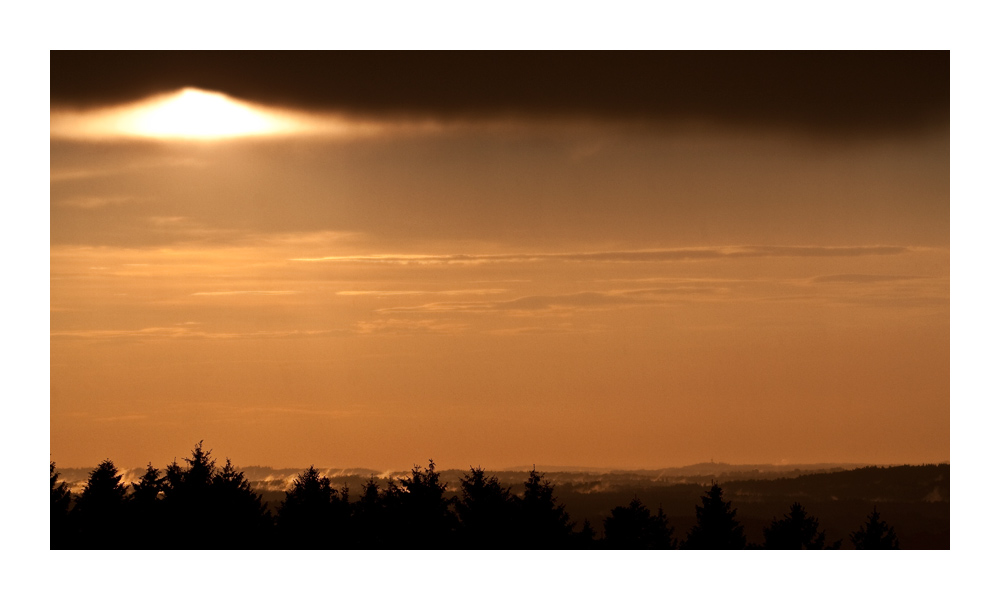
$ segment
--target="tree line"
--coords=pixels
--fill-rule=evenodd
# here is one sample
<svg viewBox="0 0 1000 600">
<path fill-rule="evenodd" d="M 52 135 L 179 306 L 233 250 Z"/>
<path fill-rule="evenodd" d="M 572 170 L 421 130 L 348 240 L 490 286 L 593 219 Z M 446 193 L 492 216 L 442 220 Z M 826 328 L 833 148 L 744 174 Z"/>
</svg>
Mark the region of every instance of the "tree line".
<svg viewBox="0 0 1000 600">
<path fill-rule="evenodd" d="M 603 521 L 604 533 L 599 538 L 587 520 L 578 529 L 554 493 L 554 486 L 534 469 L 528 475 L 523 493 L 517 494 L 480 468 L 473 468 L 459 480 L 459 494 L 449 497 L 432 460 L 426 468 L 414 467 L 409 475 L 380 484 L 373 475 L 364 484 L 357 499 L 351 501 L 348 486 L 337 489 L 312 466 L 300 473 L 273 514 L 229 458 L 221 468 L 199 442 L 183 466 L 174 461 L 162 472 L 150 464 L 139 481 L 126 485 L 112 461 L 107 459 L 91 471 L 81 494 L 73 496 L 50 461 L 50 544 L 53 549 L 663 549 L 838 549 L 843 541 L 828 542 L 815 517 L 810 517 L 799 503 L 793 503 L 788 512 L 764 527 L 764 544 L 748 546 L 742 525 L 720 486 L 714 482 L 695 507 L 696 523 L 682 540 L 660 508 L 654 513 L 636 497 L 627 505 L 614 507 Z M 856 549 L 899 549 L 894 529 L 882 520 L 876 507 L 850 539 Z"/>
</svg>

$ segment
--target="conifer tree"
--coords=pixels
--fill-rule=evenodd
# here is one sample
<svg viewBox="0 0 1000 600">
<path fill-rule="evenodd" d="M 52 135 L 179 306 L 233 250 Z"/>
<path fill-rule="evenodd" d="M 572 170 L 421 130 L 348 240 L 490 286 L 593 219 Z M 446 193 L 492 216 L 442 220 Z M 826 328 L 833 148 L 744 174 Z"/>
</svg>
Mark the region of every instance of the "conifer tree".
<svg viewBox="0 0 1000 600">
<path fill-rule="evenodd" d="M 701 499 L 701 506 L 696 506 L 696 524 L 689 533 L 684 545 L 684 549 L 745 549 L 746 541 L 742 525 L 736 520 L 736 510 L 731 508 L 731 502 L 724 501 L 722 489 L 717 483 L 713 482 L 711 488 Z"/>
<path fill-rule="evenodd" d="M 850 538 L 857 550 L 899 550 L 899 543 L 893 528 L 881 519 L 876 506 L 866 522 L 861 526 L 859 530 L 850 534 Z"/>
<path fill-rule="evenodd" d="M 159 497 L 163 488 L 165 477 L 161 476 L 159 470 L 155 468 L 149 463 L 145 472 L 138 482 L 132 483 L 132 492 L 128 499 L 129 511 L 132 525 L 129 535 L 130 542 L 129 547 L 154 549 L 159 543 L 159 537 L 158 532 L 163 516 L 161 509 L 161 501 Z"/>
<path fill-rule="evenodd" d="M 56 471 L 55 463 L 50 460 L 50 549 L 65 549 L 69 543 L 70 529 L 69 508 L 71 497 L 67 483 L 57 481 L 60 473 Z"/>
<path fill-rule="evenodd" d="M 486 477 L 483 468 L 470 468 L 469 474 L 463 476 L 460 482 L 461 496 L 456 505 L 456 509 L 461 523 L 462 545 L 469 548 L 492 549 L 503 549 L 515 547 L 515 539 L 513 529 L 516 507 L 510 488 L 501 486 L 496 476 Z"/>
<path fill-rule="evenodd" d="M 211 457 L 211 450 L 204 451 L 203 442 L 199 441 L 194 447 L 191 458 L 184 458 L 188 468 L 183 468 L 175 461 L 168 466 L 165 473 L 163 507 L 166 514 L 165 547 L 180 549 L 195 549 L 212 547 L 215 541 L 211 492 L 212 481 L 216 473 L 215 461 Z"/>
<path fill-rule="evenodd" d="M 145 505 L 150 504 L 157 500 L 162 490 L 165 478 L 160 475 L 160 471 L 154 467 L 149 463 L 146 470 L 139 481 L 132 484 L 132 491 L 131 498 L 132 502 Z"/>
<path fill-rule="evenodd" d="M 596 541 L 595 542 L 596 534 L 588 519 L 585 518 L 580 532 L 573 532 L 573 549 L 591 549 L 595 547 Z"/>
<path fill-rule="evenodd" d="M 369 549 L 378 548 L 383 542 L 384 536 L 381 529 L 384 525 L 382 498 L 379 487 L 374 475 L 371 475 L 367 481 L 362 485 L 360 496 L 351 508 L 352 521 L 351 538 L 354 547 Z"/>
<path fill-rule="evenodd" d="M 236 469 L 227 457 L 224 467 L 212 476 L 209 510 L 212 515 L 213 529 L 215 533 L 215 540 L 211 547 L 244 549 L 261 546 L 267 544 L 271 522 L 270 515 L 260 496 L 253 491 L 243 472 Z"/>
<path fill-rule="evenodd" d="M 611 549 L 676 549 L 677 543 L 672 537 L 674 529 L 670 527 L 661 507 L 655 516 L 636 496 L 628 506 L 619 506 L 612 509 L 611 514 L 604 522 L 605 532 L 605 545 Z"/>
<path fill-rule="evenodd" d="M 98 465 L 90 474 L 87 482 L 73 510 L 79 525 L 79 542 L 82 547 L 95 549 L 122 548 L 128 546 L 127 541 L 122 538 L 124 531 L 127 486 L 121 482 L 122 476 L 109 458 Z"/>
<path fill-rule="evenodd" d="M 564 505 L 558 504 L 554 492 L 554 486 L 547 480 L 543 480 L 543 475 L 533 468 L 525 483 L 525 490 L 519 501 L 520 525 L 519 530 L 522 547 L 532 549 L 559 549 L 571 546 L 573 525 L 570 521 Z"/>
<path fill-rule="evenodd" d="M 435 469 L 435 462 L 431 459 L 426 470 L 415 465 L 409 476 L 401 478 L 398 486 L 394 491 L 391 483 L 388 492 L 392 494 L 392 501 L 388 506 L 398 509 L 402 537 L 398 540 L 402 547 L 432 549 L 450 547 L 457 524 L 457 519 L 451 508 L 454 499 L 445 497 L 446 486 L 440 480 L 440 474 Z"/>
<path fill-rule="evenodd" d="M 314 466 L 311 466 L 293 480 L 293 486 L 286 494 L 285 500 L 279 505 L 278 511 L 277 524 L 285 544 L 295 548 L 325 548 L 342 547 L 345 541 L 348 513 L 348 503 L 333 489 L 329 478 L 322 476 Z"/>
<path fill-rule="evenodd" d="M 835 549 L 839 548 L 841 543 L 838 539 L 832 546 L 825 547 L 825 532 L 819 531 L 818 518 L 808 516 L 800 503 L 796 502 L 791 505 L 790 512 L 783 516 L 782 520 L 773 519 L 771 524 L 764 529 L 764 549 L 775 549 L 794 550 Z"/>
<path fill-rule="evenodd" d="M 188 464 L 187 468 L 183 468 L 175 461 L 167 467 L 163 489 L 166 500 L 172 504 L 180 504 L 184 505 L 193 504 L 207 495 L 217 470 L 215 460 L 211 458 L 211 450 L 205 451 L 203 447 L 203 441 L 199 441 L 192 451 L 192 457 L 182 459 Z"/>
</svg>

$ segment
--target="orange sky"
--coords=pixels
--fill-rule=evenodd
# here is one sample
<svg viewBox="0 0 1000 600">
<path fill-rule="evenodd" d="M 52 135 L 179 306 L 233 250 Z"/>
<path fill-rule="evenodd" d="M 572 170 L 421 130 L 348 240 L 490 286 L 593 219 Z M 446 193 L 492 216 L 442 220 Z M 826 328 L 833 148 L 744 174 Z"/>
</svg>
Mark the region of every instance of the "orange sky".
<svg viewBox="0 0 1000 600">
<path fill-rule="evenodd" d="M 204 140 L 113 133 L 71 135 L 54 107 L 51 151 L 51 455 L 58 465 L 88 467 L 109 456 L 121 466 L 165 465 L 200 441 L 241 465 L 405 468 L 433 457 L 442 467 L 495 469 L 530 463 L 611 467 L 661 467 L 705 461 L 915 463 L 949 461 L 949 141 L 947 128 L 842 138 L 788 128 L 689 122 L 666 126 L 609 118 L 496 117 L 454 120 L 358 117 L 281 106 L 257 109 L 309 123 L 303 130 Z"/>
</svg>

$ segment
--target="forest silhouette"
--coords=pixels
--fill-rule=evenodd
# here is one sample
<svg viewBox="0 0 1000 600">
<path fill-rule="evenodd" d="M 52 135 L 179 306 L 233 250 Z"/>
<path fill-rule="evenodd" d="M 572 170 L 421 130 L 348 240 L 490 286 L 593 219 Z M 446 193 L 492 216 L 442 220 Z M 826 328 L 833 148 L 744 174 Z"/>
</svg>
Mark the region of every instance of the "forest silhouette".
<svg viewBox="0 0 1000 600">
<path fill-rule="evenodd" d="M 650 549 L 841 549 L 842 539 L 828 543 L 816 517 L 809 516 L 801 504 L 795 501 L 786 513 L 763 528 L 764 544 L 748 544 L 744 528 L 721 486 L 714 480 L 694 508 L 695 523 L 688 532 L 677 533 L 660 507 L 654 512 L 636 496 L 626 505 L 614 507 L 603 521 L 603 535 L 598 536 L 588 520 L 576 524 L 556 496 L 554 485 L 533 467 L 518 494 L 479 467 L 472 467 L 460 480 L 457 494 L 450 495 L 432 459 L 426 468 L 415 466 L 407 475 L 382 482 L 371 475 L 353 501 L 348 486 L 338 489 L 312 465 L 297 475 L 279 505 L 270 508 L 228 458 L 221 468 L 200 441 L 181 465 L 174 460 L 163 472 L 149 464 L 140 480 L 127 485 L 112 460 L 105 460 L 92 470 L 81 493 L 76 495 L 61 481 L 55 463 L 50 461 L 50 543 L 52 549 Z M 856 549 L 900 549 L 894 528 L 882 520 L 876 506 L 856 530 L 848 536 Z"/>
</svg>

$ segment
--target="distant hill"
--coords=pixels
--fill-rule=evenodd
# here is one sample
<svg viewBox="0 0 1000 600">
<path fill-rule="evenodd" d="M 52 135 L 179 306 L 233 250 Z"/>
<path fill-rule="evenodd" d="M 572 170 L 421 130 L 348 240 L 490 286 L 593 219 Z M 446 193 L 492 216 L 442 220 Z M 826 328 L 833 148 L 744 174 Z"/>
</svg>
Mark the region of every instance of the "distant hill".
<svg viewBox="0 0 1000 600">
<path fill-rule="evenodd" d="M 847 463 L 789 464 L 732 464 L 716 462 L 708 462 L 679 467 L 636 470 L 538 465 L 534 467 L 557 487 L 570 488 L 575 492 L 584 493 L 591 487 L 601 490 L 625 486 L 656 486 L 692 483 L 697 484 L 722 483 L 737 481 L 742 483 L 760 480 L 773 480 L 845 472 L 865 468 L 869 469 L 882 468 L 868 465 Z M 275 468 L 263 466 L 239 467 L 257 491 L 284 491 L 290 488 L 293 481 L 305 468 Z M 356 492 L 364 481 L 373 476 L 377 479 L 398 478 L 408 475 L 409 471 L 383 471 L 367 468 L 318 467 L 321 476 L 328 477 L 338 488 L 346 484 Z M 74 493 L 81 492 L 92 468 L 64 468 L 56 466 L 61 474 L 60 479 L 66 481 Z M 533 466 L 521 466 L 488 473 L 496 476 L 505 486 L 521 484 Z M 466 470 L 449 469 L 441 471 L 442 480 L 455 490 Z M 124 482 L 138 481 L 146 468 L 120 469 Z"/>
<path fill-rule="evenodd" d="M 541 472 L 557 473 L 630 474 L 636 474 L 652 478 L 673 478 L 697 476 L 723 476 L 731 474 L 773 474 L 797 472 L 802 473 L 814 473 L 853 469 L 870 465 L 866 463 L 763 464 L 732 464 L 721 462 L 705 462 L 685 466 L 653 469 L 632 469 L 539 465 L 534 466 Z M 531 470 L 532 466 L 517 466 L 503 471 L 527 472 Z"/>
</svg>

